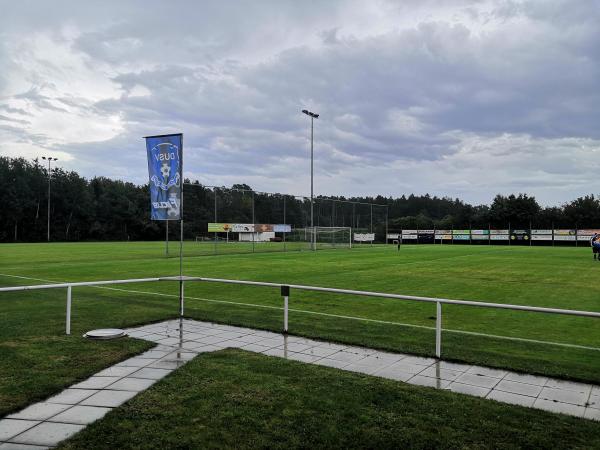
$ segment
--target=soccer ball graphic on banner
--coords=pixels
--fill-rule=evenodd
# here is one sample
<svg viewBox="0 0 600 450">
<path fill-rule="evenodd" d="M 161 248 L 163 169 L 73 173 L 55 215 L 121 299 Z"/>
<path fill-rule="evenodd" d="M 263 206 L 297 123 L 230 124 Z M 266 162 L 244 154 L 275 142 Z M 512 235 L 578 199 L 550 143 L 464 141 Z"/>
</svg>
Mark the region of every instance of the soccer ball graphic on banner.
<svg viewBox="0 0 600 450">
<path fill-rule="evenodd" d="M 170 174 L 170 168 L 168 164 L 164 162 L 161 168 L 161 174 L 162 174 L 164 178 L 168 180 L 168 178 Z"/>
</svg>

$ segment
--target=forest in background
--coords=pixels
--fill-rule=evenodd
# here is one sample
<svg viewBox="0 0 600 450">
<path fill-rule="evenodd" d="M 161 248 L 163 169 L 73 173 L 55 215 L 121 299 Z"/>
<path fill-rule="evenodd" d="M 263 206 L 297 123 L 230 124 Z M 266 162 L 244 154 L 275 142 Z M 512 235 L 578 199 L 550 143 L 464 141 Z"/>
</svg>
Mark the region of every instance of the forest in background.
<svg viewBox="0 0 600 450">
<path fill-rule="evenodd" d="M 459 199 L 426 195 L 404 195 L 396 198 L 380 196 L 372 197 L 317 197 L 315 204 L 315 226 L 345 226 L 384 233 L 386 216 L 389 231 L 402 229 L 519 228 L 600 228 L 600 201 L 592 194 L 583 196 L 562 205 L 541 207 L 533 196 L 520 193 L 509 195 L 497 195 L 489 205 L 471 205 Z M 86 179 L 75 172 L 53 167 L 51 171 L 51 241 L 109 240 L 156 240 L 165 238 L 165 223 L 150 221 L 148 186 L 101 177 Z M 304 227 L 310 224 L 310 205 L 306 198 L 258 193 L 245 184 L 233 185 L 234 190 L 224 187 L 217 189 L 216 221 L 214 191 L 196 181 L 186 180 L 184 191 L 184 235 L 187 240 L 207 234 L 207 222 L 268 223 L 288 223 L 295 227 Z M 5 187 L 0 193 L 2 204 L 0 220 L 0 242 L 33 242 L 46 240 L 47 227 L 48 171 L 39 161 L 20 158 L 0 157 L 0 184 Z M 387 208 L 375 207 L 372 219 L 368 202 L 387 206 Z M 176 237 L 179 228 L 173 224 L 171 232 Z M 352 205 L 349 201 L 364 203 Z"/>
</svg>

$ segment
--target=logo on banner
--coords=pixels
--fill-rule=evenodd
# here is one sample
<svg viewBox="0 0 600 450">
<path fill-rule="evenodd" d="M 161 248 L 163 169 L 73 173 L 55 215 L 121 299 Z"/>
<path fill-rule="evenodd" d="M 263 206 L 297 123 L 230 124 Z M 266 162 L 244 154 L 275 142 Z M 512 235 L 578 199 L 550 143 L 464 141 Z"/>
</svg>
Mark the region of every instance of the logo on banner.
<svg viewBox="0 0 600 450">
<path fill-rule="evenodd" d="M 151 177 L 150 181 L 159 189 L 166 191 L 170 188 L 179 186 L 180 182 L 178 148 L 174 144 L 166 142 L 154 146 L 150 151 L 152 158 L 154 159 L 153 164 L 156 169 L 159 164 L 161 168 Z M 158 172 L 161 176 L 159 177 Z"/>
</svg>

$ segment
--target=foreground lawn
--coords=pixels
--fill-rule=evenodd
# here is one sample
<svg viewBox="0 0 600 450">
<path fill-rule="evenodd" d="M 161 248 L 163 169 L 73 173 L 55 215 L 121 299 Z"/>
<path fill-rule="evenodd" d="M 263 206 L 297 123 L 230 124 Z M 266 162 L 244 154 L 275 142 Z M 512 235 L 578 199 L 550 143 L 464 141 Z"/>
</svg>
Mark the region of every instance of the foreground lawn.
<svg viewBox="0 0 600 450">
<path fill-rule="evenodd" d="M 237 350 L 202 355 L 61 445 L 62 449 L 252 448 L 538 448 L 600 448 L 600 424 L 594 422 L 406 384 Z"/>
</svg>

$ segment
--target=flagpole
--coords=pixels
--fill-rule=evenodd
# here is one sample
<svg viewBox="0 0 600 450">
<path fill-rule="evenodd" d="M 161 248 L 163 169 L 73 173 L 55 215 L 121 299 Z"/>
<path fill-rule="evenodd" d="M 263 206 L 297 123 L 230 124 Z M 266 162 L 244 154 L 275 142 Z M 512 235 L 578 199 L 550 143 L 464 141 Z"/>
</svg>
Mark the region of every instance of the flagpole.
<svg viewBox="0 0 600 450">
<path fill-rule="evenodd" d="M 181 167 L 181 177 L 180 181 L 181 185 L 180 214 L 180 247 L 179 251 L 180 267 L 180 289 L 179 293 L 180 307 L 180 317 L 183 317 L 184 311 L 184 294 L 183 271 L 183 233 L 184 229 L 183 220 L 183 189 L 184 185 L 183 174 L 183 135 L 182 133 L 180 142 L 181 148 L 181 161 L 180 159 Z"/>
</svg>

